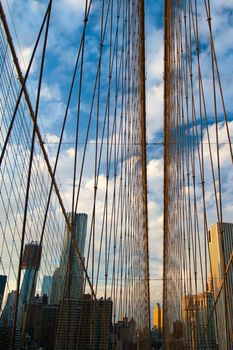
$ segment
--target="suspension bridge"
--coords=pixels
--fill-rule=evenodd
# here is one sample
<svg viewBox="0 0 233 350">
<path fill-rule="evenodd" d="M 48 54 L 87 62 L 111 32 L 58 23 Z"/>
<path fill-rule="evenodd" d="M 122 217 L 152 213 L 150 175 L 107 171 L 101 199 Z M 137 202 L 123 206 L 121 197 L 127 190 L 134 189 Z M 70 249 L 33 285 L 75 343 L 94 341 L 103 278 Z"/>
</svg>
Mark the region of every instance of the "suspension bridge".
<svg viewBox="0 0 233 350">
<path fill-rule="evenodd" d="M 163 146 L 164 181 L 163 196 L 163 305 L 152 331 L 151 297 L 149 265 L 147 151 L 146 92 L 146 63 L 145 2 L 141 0 L 85 0 L 82 20 L 66 64 L 68 78 L 60 69 L 59 63 L 66 57 L 59 58 L 53 23 L 57 21 L 56 0 L 43 2 L 43 12 L 27 65 L 23 66 L 20 57 L 20 45 L 8 1 L 0 5 L 1 22 L 0 35 L 0 252 L 0 349 L 107 349 L 233 349 L 233 277 L 232 162 L 233 158 L 231 134 L 233 123 L 224 95 L 225 87 L 220 70 L 213 28 L 212 8 L 209 0 L 164 1 L 164 122 L 163 141 L 157 143 Z M 56 110 L 49 109 L 49 92 L 46 81 L 51 71 L 51 82 L 64 84 L 63 95 L 65 103 Z M 54 135 L 49 134 L 45 129 L 52 119 L 55 125 Z M 153 331 L 157 338 L 153 342 Z"/>
</svg>

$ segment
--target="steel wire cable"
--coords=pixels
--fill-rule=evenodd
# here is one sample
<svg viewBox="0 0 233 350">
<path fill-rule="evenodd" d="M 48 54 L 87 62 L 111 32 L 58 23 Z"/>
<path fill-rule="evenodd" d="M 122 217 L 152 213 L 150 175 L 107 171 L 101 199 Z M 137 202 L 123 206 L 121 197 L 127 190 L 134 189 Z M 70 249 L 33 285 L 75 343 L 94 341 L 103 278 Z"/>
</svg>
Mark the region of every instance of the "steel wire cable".
<svg viewBox="0 0 233 350">
<path fill-rule="evenodd" d="M 10 174 L 8 171 L 8 173 L 10 179 Z M 4 185 L 4 182 L 2 182 L 2 185 Z M 16 229 L 18 229 L 16 225 L 15 228 Z M 14 152 L 16 150 L 14 147 Z M 7 162 L 6 164 L 5 162 L 5 168 L 6 166 Z M 19 201 L 21 199 L 19 196 Z M 21 126 L 22 128 L 23 123 Z M 18 166 L 17 162 L 16 165 Z M 17 173 L 19 174 L 22 172 Z M 24 162 L 23 164 L 25 165 Z M 4 172 L 3 175 L 4 177 Z M 21 149 L 20 147 L 19 149 Z M 10 92 L 11 92 L 11 91 L 10 90 Z M 11 94 L 10 95 L 11 97 Z M 23 135 L 24 135 L 24 134 L 23 133 Z M 18 137 L 19 137 L 19 136 L 18 135 Z M 15 154 L 16 154 L 16 153 L 15 152 Z M 10 162 L 10 164 L 11 164 L 11 163 Z M 13 177 L 12 176 L 12 178 L 13 178 Z M 14 193 L 14 195 L 15 195 L 15 194 Z M 16 200 L 16 197 L 15 198 Z M 12 209 L 11 210 L 12 212 Z"/>
<path fill-rule="evenodd" d="M 165 14 L 164 21 L 165 31 L 164 44 L 165 79 L 164 112 L 165 131 L 164 152 L 164 275 L 163 289 L 164 309 L 164 340 L 165 348 L 169 348 L 169 335 L 172 342 L 181 342 L 181 335 L 177 336 L 175 328 L 179 326 L 179 322 L 184 322 L 183 330 L 184 346 L 188 349 L 201 348 L 205 347 L 210 349 L 225 342 L 225 347 L 231 349 L 230 329 L 232 321 L 230 281 L 226 276 L 231 259 L 228 252 L 231 246 L 226 246 L 223 229 L 225 224 L 223 220 L 224 214 L 225 194 L 222 188 L 224 165 L 221 161 L 222 144 L 220 138 L 220 112 L 222 113 L 226 138 L 230 148 L 230 154 L 229 161 L 232 162 L 232 157 L 229 127 L 220 76 L 211 28 L 210 2 L 193 1 L 189 0 L 173 3 L 165 0 Z M 209 231 L 209 222 L 215 218 L 221 239 L 219 246 L 221 253 L 220 265 L 222 266 L 225 286 L 219 285 L 216 290 L 217 276 L 213 283 L 215 289 L 207 289 L 208 273 L 212 278 L 216 270 L 210 250 L 210 236 L 213 228 Z M 200 15 L 201 8 L 206 11 L 207 25 L 209 32 L 209 51 L 207 56 L 211 78 L 209 92 L 214 101 L 212 111 L 206 100 L 207 88 L 204 84 L 202 64 L 203 58 L 202 52 L 206 49 L 201 47 L 202 34 L 199 30 Z M 220 311 L 220 305 L 224 305 L 222 311 L 226 316 L 223 326 Z M 217 93 L 220 98 L 221 112 L 217 103 Z M 228 256 L 228 268 L 226 272 L 225 256 Z M 207 138 L 208 153 L 203 149 Z M 215 140 L 209 131 L 215 129 Z M 212 198 L 207 199 L 207 194 L 212 190 Z M 221 340 L 220 326 L 225 334 Z M 214 122 L 210 119 L 211 113 L 214 118 Z M 212 182 L 205 181 L 208 177 Z"/>
<path fill-rule="evenodd" d="M 56 336 L 56 348 L 67 348 L 74 345 L 72 336 L 74 315 L 71 305 L 77 306 L 69 296 L 70 276 L 71 270 L 70 261 L 73 248 L 81 262 L 84 272 L 83 294 L 79 306 L 80 316 L 85 315 L 86 302 L 84 294 L 91 290 L 90 333 L 87 347 L 93 348 L 96 337 L 97 317 L 100 317 L 101 333 L 98 341 L 101 348 L 107 348 L 105 340 L 111 330 L 104 326 L 109 320 L 109 304 L 113 311 L 113 333 L 115 342 L 117 335 L 118 320 L 122 322 L 136 322 L 140 346 L 149 345 L 149 328 L 150 322 L 147 220 L 146 175 L 145 109 L 144 34 L 143 27 L 144 17 L 143 4 L 138 1 L 103 1 L 99 19 L 95 19 L 100 24 L 99 39 L 100 46 L 96 63 L 96 73 L 90 91 L 90 111 L 85 130 L 86 138 L 84 145 L 79 141 L 80 123 L 83 119 L 81 108 L 85 87 L 86 57 L 84 53 L 85 33 L 88 29 L 87 22 L 91 1 L 86 3 L 83 31 L 71 86 L 59 141 L 54 168 L 50 166 L 36 122 L 38 109 L 33 113 L 28 95 L 24 88 L 25 81 L 21 81 L 21 89 L 24 93 L 22 104 L 27 112 L 23 119 L 30 115 L 34 124 L 28 121 L 27 128 L 23 131 L 22 151 L 15 153 L 13 167 L 7 170 L 9 178 L 18 169 L 18 174 L 30 165 L 31 178 L 29 182 L 31 189 L 37 188 L 29 193 L 29 187 L 23 180 L 21 186 L 24 194 L 31 195 L 26 206 L 29 215 L 25 223 L 25 236 L 21 243 L 20 262 L 25 240 L 33 237 L 36 230 L 39 244 L 43 249 L 40 273 L 52 271 L 48 265 L 50 259 L 54 259 L 54 267 L 58 260 L 53 246 L 54 232 L 58 228 L 59 233 L 70 234 L 70 248 L 65 270 L 65 278 L 61 290 L 61 298 Z M 74 237 L 74 222 L 69 223 L 55 180 L 58 165 L 61 161 L 61 147 L 75 79 L 79 75 L 78 88 L 74 158 L 71 213 L 72 217 L 82 205 L 83 185 L 87 163 L 87 153 L 91 133 L 95 128 L 95 137 L 93 189 L 93 201 L 91 207 L 91 219 L 86 254 L 85 265 Z M 18 168 L 17 156 L 23 157 L 23 152 L 28 152 L 31 137 L 35 140 L 36 133 L 39 141 L 25 164 Z M 23 347 L 26 327 L 34 292 L 32 287 L 22 326 L 21 347 Z M 18 110 L 10 139 L 14 144 L 19 138 L 19 131 L 23 126 L 18 121 Z M 81 321 L 77 322 L 75 328 L 79 327 L 75 340 L 75 348 L 82 344 Z M 17 290 L 19 295 L 20 278 L 17 278 Z M 3 166 L 8 164 L 7 151 Z M 103 292 L 103 300 L 95 298 Z M 57 253 L 62 251 L 59 240 Z M 23 201 L 18 200 L 19 205 L 23 210 Z M 13 337 L 16 332 L 16 322 L 14 322 Z M 32 286 L 37 278 L 34 271 Z M 11 261 L 12 253 L 9 249 L 8 254 Z M 104 200 L 100 203 L 101 190 Z M 95 291 L 91 289 L 95 280 Z M 103 66 L 107 60 L 107 69 Z M 18 194 L 10 191 L 17 198 Z M 105 152 L 102 148 L 106 142 Z M 13 113 L 9 109 L 9 117 Z M 9 133 L 9 125 L 5 128 Z M 13 88 L 8 84 L 9 91 Z M 59 219 L 58 211 L 62 213 Z M 36 212 L 37 218 L 32 217 Z M 9 104 L 14 107 L 13 101 Z M 81 149 L 82 155 L 78 156 Z M 107 94 L 103 94 L 104 88 Z"/>
</svg>

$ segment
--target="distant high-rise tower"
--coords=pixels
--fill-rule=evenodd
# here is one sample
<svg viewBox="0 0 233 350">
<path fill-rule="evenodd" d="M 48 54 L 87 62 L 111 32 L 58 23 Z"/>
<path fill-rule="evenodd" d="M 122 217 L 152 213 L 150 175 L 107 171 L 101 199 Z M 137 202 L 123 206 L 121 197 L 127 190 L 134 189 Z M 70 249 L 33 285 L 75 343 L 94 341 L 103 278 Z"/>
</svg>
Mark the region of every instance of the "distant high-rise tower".
<svg viewBox="0 0 233 350">
<path fill-rule="evenodd" d="M 87 214 L 83 213 L 79 213 L 77 214 L 73 214 L 74 223 L 73 228 L 74 236 L 76 241 L 78 245 L 81 256 L 84 256 L 85 243 L 87 226 Z M 61 257 L 61 264 L 66 264 L 69 255 L 70 247 L 71 249 L 71 255 L 75 255 L 76 258 L 76 256 L 74 247 L 70 245 L 71 241 L 70 237 L 70 233 L 66 229 L 64 237 L 63 249 Z M 70 223 L 72 223 L 72 213 L 67 213 L 68 218 Z"/>
<path fill-rule="evenodd" d="M 7 300 L 1 316 L 1 323 L 5 326 L 12 326 L 13 324 L 14 311 L 15 307 L 16 295 L 16 291 L 11 291 L 13 292 L 8 293 Z"/>
<path fill-rule="evenodd" d="M 230 259 L 233 249 L 233 224 L 229 223 L 217 223 L 212 225 L 209 232 L 209 242 L 210 258 L 213 280 L 213 288 L 215 301 L 218 298 L 216 306 L 216 316 L 217 326 L 216 324 L 218 343 L 218 350 L 224 350 L 229 348 L 233 348 L 233 335 L 232 331 L 233 327 L 232 323 L 233 317 L 233 300 L 232 296 L 233 286 L 233 264 L 230 265 L 221 293 L 218 297 L 224 278 L 224 272 Z"/>
<path fill-rule="evenodd" d="M 6 282 L 7 278 L 8 277 L 4 275 L 0 275 L 0 311 L 1 311 L 3 299 L 4 295 Z"/>
<path fill-rule="evenodd" d="M 25 246 L 23 258 L 22 263 L 22 270 L 25 270 L 23 279 L 20 292 L 20 301 L 22 304 L 26 304 L 29 300 L 31 291 L 32 291 L 32 296 L 36 295 L 35 294 L 36 284 L 37 280 L 37 276 L 40 264 L 41 256 L 41 248 L 37 242 L 31 242 L 30 244 L 26 244 Z M 33 278 L 34 280 L 34 285 L 33 282 Z M 35 273 L 35 277 L 34 279 L 34 275 Z"/>
<path fill-rule="evenodd" d="M 84 275 L 83 269 L 79 260 L 76 253 L 74 245 L 72 243 L 68 229 L 66 229 L 64 237 L 63 247 L 61 256 L 60 261 L 60 265 L 55 271 L 53 277 L 51 296 L 50 304 L 58 304 L 62 298 L 63 292 L 65 287 L 65 292 L 64 297 L 71 299 L 76 299 L 80 298 L 82 294 Z M 73 231 L 75 240 L 79 248 L 80 254 L 84 260 L 84 254 L 85 244 L 87 225 L 87 214 L 80 213 L 78 214 L 73 214 L 74 223 L 73 226 Z M 72 221 L 72 213 L 68 213 L 68 217 L 71 224 Z"/>
<path fill-rule="evenodd" d="M 32 299 L 35 295 L 36 285 L 37 281 L 37 277 L 41 259 L 41 246 L 36 242 L 32 242 L 25 245 L 25 247 L 22 262 L 22 270 L 25 270 L 21 287 L 20 292 L 19 301 L 18 320 L 20 325 L 23 316 L 23 312 L 25 305 L 29 303 L 30 297 L 31 295 Z"/>
<path fill-rule="evenodd" d="M 213 296 L 213 292 L 209 290 L 209 291 L 195 295 L 185 295 L 182 299 L 182 315 L 184 327 L 184 348 L 187 349 L 204 349 L 215 350 L 217 349 L 216 340 L 216 334 L 215 329 L 214 316 L 212 313 L 213 303 L 214 305 Z M 208 330 L 205 328 L 208 320 Z"/>
<path fill-rule="evenodd" d="M 159 338 L 161 338 L 162 332 L 163 313 L 159 303 L 157 303 L 155 308 L 154 311 L 154 327 L 158 332 Z"/>
<path fill-rule="evenodd" d="M 47 275 L 43 276 L 42 284 L 41 295 L 41 296 L 46 295 L 47 295 L 48 299 L 49 300 L 50 300 L 52 285 L 53 278 L 52 276 L 48 276 Z"/>
</svg>

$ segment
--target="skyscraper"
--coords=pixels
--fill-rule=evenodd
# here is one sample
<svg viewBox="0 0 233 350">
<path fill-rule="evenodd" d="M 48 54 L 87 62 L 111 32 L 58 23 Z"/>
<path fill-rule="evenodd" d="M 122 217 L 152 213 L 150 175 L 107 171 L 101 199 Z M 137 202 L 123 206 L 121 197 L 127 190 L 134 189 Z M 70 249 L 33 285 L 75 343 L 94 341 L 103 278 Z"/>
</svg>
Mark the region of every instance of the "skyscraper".
<svg viewBox="0 0 233 350">
<path fill-rule="evenodd" d="M 6 282 L 7 278 L 8 277 L 4 275 L 0 275 L 0 311 L 1 311 L 3 299 L 4 295 Z"/>
<path fill-rule="evenodd" d="M 77 213 L 79 214 L 74 213 L 73 216 L 74 223 L 73 227 L 74 237 L 78 245 L 81 256 L 84 256 L 85 243 L 87 226 L 87 214 L 83 213 Z M 64 238 L 63 249 L 61 258 L 61 262 L 62 264 L 66 263 L 69 253 L 70 247 L 71 249 L 71 254 L 76 256 L 74 247 L 70 246 L 71 241 L 70 237 L 70 233 L 67 229 L 65 232 Z M 67 213 L 67 214 L 70 224 L 72 223 L 72 213 Z"/>
<path fill-rule="evenodd" d="M 129 321 L 128 317 L 124 316 L 123 319 L 118 321 L 117 323 L 113 324 L 112 335 L 112 345 L 111 349 L 136 349 L 137 332 L 136 331 L 136 323 L 132 317 Z"/>
<path fill-rule="evenodd" d="M 212 291 L 208 291 L 204 293 L 200 293 L 196 295 L 185 295 L 182 300 L 182 316 L 184 323 L 184 348 L 187 349 L 199 349 L 197 348 L 213 350 L 217 349 L 216 340 L 216 334 L 215 329 L 214 316 L 212 313 L 213 304 L 214 304 Z M 208 330 L 206 326 L 208 320 Z"/>
<path fill-rule="evenodd" d="M 0 323 L 0 349 L 3 350 L 7 350 L 9 349 L 9 345 L 12 338 L 13 323 L 14 317 L 15 308 L 16 296 L 17 295 L 16 291 L 11 291 L 13 292 L 8 293 L 7 300 L 1 316 Z M 20 330 L 18 326 L 16 326 L 15 332 L 15 336 L 14 341 L 13 350 L 17 350 L 19 349 L 20 339 Z"/>
<path fill-rule="evenodd" d="M 22 263 L 22 270 L 25 270 L 19 296 L 18 320 L 20 325 L 23 318 L 23 314 L 25 305 L 29 303 L 30 296 L 34 297 L 36 288 L 37 278 L 41 257 L 41 246 L 36 242 L 32 241 L 30 244 L 26 244 L 25 246 Z"/>
<path fill-rule="evenodd" d="M 36 287 L 37 276 L 40 264 L 41 254 L 41 247 L 36 243 L 38 242 L 31 242 L 30 244 L 26 244 L 25 246 L 23 258 L 22 263 L 22 269 L 25 270 L 23 279 L 20 292 L 20 301 L 22 304 L 26 304 L 29 300 L 31 291 L 32 291 L 32 296 L 34 296 Z M 33 284 L 33 280 L 34 278 L 34 282 Z M 35 274 L 35 279 L 34 277 Z"/>
<path fill-rule="evenodd" d="M 3 350 L 9 350 L 12 337 L 12 326 L 10 327 L 2 325 L 0 325 L 0 349 Z M 20 346 L 20 332 L 19 328 L 16 327 L 15 331 L 14 344 L 12 349 L 15 350 L 19 350 Z"/>
<path fill-rule="evenodd" d="M 47 275 L 43 276 L 42 284 L 41 295 L 41 296 L 46 295 L 47 295 L 48 299 L 50 299 L 52 286 L 53 277 L 52 276 L 48 276 Z"/>
<path fill-rule="evenodd" d="M 41 344 L 43 349 L 48 349 L 52 350 L 55 349 L 56 343 L 57 333 L 57 329 L 59 321 L 60 305 L 47 305 L 43 307 L 42 315 L 41 328 L 42 335 L 41 340 Z"/>
<path fill-rule="evenodd" d="M 1 316 L 1 323 L 6 326 L 12 326 L 13 324 L 14 311 L 16 298 L 16 291 L 11 291 L 13 292 L 8 293 L 7 300 Z"/>
<path fill-rule="evenodd" d="M 158 331 L 158 335 L 160 339 L 162 335 L 162 327 L 163 317 L 163 313 L 159 303 L 157 303 L 155 308 L 154 311 L 154 328 Z"/>
<path fill-rule="evenodd" d="M 56 268 L 53 275 L 51 291 L 50 303 L 56 305 L 54 304 L 58 305 L 60 302 L 62 298 L 64 287 L 65 289 L 64 283 L 65 285 L 65 269 L 61 266 L 57 268 Z"/>
<path fill-rule="evenodd" d="M 29 309 L 28 316 L 26 324 L 25 331 L 27 334 L 27 336 L 25 340 L 27 339 L 25 346 L 26 349 L 39 349 L 42 339 L 42 318 L 44 310 L 44 308 L 47 307 L 48 298 L 45 294 L 42 298 L 37 295 L 36 296 L 31 304 Z M 28 347 L 26 345 L 27 343 Z"/>
<path fill-rule="evenodd" d="M 84 294 L 82 299 L 74 300 L 65 299 L 63 304 L 60 308 L 60 321 L 59 328 L 57 331 L 58 336 L 57 339 L 56 350 L 61 350 L 65 349 L 70 350 L 76 349 L 83 350 L 89 349 L 98 350 L 109 350 L 111 341 L 110 336 L 112 317 L 112 301 L 110 298 L 106 299 L 101 298 L 94 300 L 90 294 Z"/>
<path fill-rule="evenodd" d="M 228 343 L 232 349 L 233 347 L 233 331 L 232 333 L 233 326 L 232 322 L 233 318 L 233 300 L 232 296 L 233 286 L 233 264 L 230 264 L 222 290 L 221 287 L 224 280 L 224 274 L 225 270 L 228 265 L 233 249 L 233 224 L 229 223 L 216 223 L 210 227 L 209 236 L 209 240 L 210 260 L 212 272 L 214 297 L 217 301 L 216 308 L 216 319 L 217 325 L 216 325 L 219 350 L 224 350 L 228 348 Z"/>
<path fill-rule="evenodd" d="M 60 265 L 55 271 L 53 277 L 51 296 L 51 300 L 50 300 L 52 304 L 58 304 L 62 298 L 63 292 L 65 287 L 64 296 L 70 299 L 79 299 L 82 294 L 84 275 L 83 269 L 78 257 L 77 256 L 75 248 L 71 240 L 70 233 L 67 228 L 65 232 L 62 252 L 60 260 Z M 73 214 L 74 223 L 73 224 L 73 231 L 75 240 L 79 248 L 80 254 L 84 260 L 84 254 L 85 244 L 87 225 L 87 214 L 80 213 L 78 214 Z M 72 213 L 68 213 L 68 217 L 71 224 L 72 222 Z"/>
</svg>

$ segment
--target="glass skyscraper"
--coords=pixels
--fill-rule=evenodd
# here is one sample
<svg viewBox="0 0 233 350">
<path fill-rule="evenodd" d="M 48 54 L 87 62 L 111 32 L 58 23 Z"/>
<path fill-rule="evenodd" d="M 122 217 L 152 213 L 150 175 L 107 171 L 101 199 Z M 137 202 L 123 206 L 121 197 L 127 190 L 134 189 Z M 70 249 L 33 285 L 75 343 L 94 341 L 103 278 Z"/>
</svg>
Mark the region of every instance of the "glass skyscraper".
<svg viewBox="0 0 233 350">
<path fill-rule="evenodd" d="M 63 290 L 65 298 L 74 299 L 79 299 L 82 294 L 84 275 L 83 269 L 78 257 L 77 256 L 74 245 L 73 246 L 69 232 L 67 228 L 65 231 L 64 238 L 63 247 L 60 260 L 60 265 L 55 271 L 53 277 L 51 296 L 51 304 L 58 304 L 63 296 Z M 68 217 L 71 224 L 72 222 L 72 216 L 74 220 L 73 228 L 74 237 L 79 249 L 81 255 L 84 260 L 85 240 L 86 240 L 87 222 L 87 214 L 83 213 L 73 214 L 68 212 Z"/>
<path fill-rule="evenodd" d="M 51 276 L 46 275 L 44 276 L 43 277 L 42 283 L 41 296 L 46 295 L 47 295 L 48 299 L 50 299 L 52 286 L 53 277 Z"/>
<path fill-rule="evenodd" d="M 19 326 L 23 318 L 23 314 L 25 305 L 29 303 L 31 295 L 32 299 L 35 295 L 37 279 L 38 272 L 40 264 L 41 256 L 41 248 L 37 242 L 33 242 L 25 245 L 24 253 L 22 263 L 22 269 L 25 270 L 20 291 L 19 299 L 18 318 Z"/>
<path fill-rule="evenodd" d="M 0 275 L 0 309 L 1 311 L 3 299 L 4 295 L 6 282 L 7 278 L 8 277 L 4 275 Z"/>
<path fill-rule="evenodd" d="M 15 307 L 16 295 L 16 291 L 11 291 L 13 292 L 8 293 L 7 300 L 1 316 L 1 323 L 6 326 L 12 326 L 13 324 L 13 320 Z"/>
</svg>

